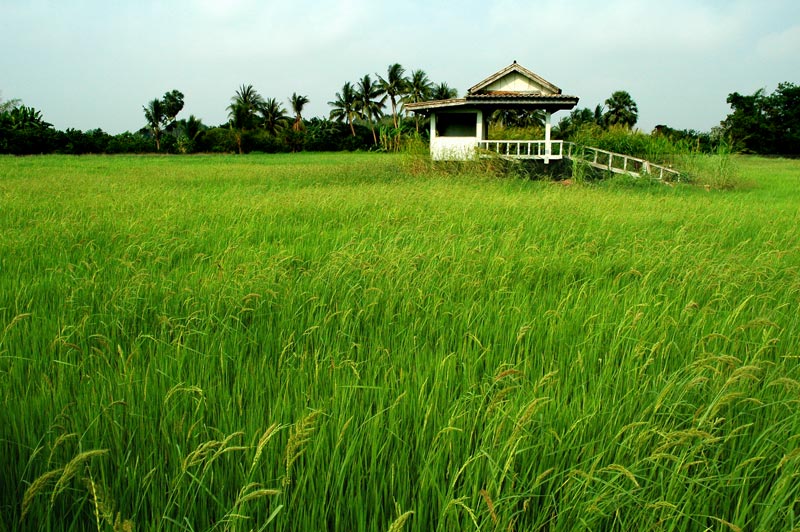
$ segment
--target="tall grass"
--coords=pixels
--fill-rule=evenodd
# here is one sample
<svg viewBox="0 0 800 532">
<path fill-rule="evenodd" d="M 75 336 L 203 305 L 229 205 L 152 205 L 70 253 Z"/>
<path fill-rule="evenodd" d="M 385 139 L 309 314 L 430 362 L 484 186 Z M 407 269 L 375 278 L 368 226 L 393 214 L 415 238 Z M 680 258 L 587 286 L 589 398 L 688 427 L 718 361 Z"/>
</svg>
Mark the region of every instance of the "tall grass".
<svg viewBox="0 0 800 532">
<path fill-rule="evenodd" d="M 594 124 L 585 124 L 565 140 L 572 142 L 581 147 L 590 147 L 643 159 L 655 164 L 667 166 L 681 172 L 681 181 L 689 181 L 704 188 L 715 189 L 747 188 L 753 184 L 739 175 L 729 147 L 721 141 L 713 154 L 701 151 L 698 144 L 685 140 L 675 140 L 663 134 L 648 134 L 621 126 L 603 128 Z M 606 179 L 617 181 L 626 179 L 575 161 L 567 165 L 543 166 L 537 162 L 532 165 L 507 165 L 495 159 L 489 166 L 488 170 L 500 174 L 537 178 L 569 178 L 575 182 Z M 545 138 L 543 128 L 504 127 L 494 123 L 490 135 L 493 140 L 532 140 Z M 479 167 L 488 165 L 483 160 Z"/>
<path fill-rule="evenodd" d="M 749 183 L 740 176 L 733 161 L 729 147 L 723 141 L 718 145 L 715 153 L 706 153 L 699 150 L 697 144 L 684 140 L 675 141 L 665 135 L 649 134 L 619 126 L 614 126 L 604 129 L 592 124 L 588 124 L 578 130 L 570 140 L 581 146 L 588 146 L 643 159 L 653 163 L 670 167 L 681 172 L 685 180 L 710 189 L 727 189 L 749 186 Z"/>
<path fill-rule="evenodd" d="M 800 383 L 797 301 L 800 294 L 796 162 L 741 159 L 740 170 L 755 186 L 724 192 L 686 186 L 650 188 L 579 187 L 414 169 L 403 156 L 368 154 L 310 155 L 236 157 L 57 157 L 0 159 L 0 511 L 4 528 L 16 530 L 576 530 L 779 530 L 799 527 Z"/>
</svg>

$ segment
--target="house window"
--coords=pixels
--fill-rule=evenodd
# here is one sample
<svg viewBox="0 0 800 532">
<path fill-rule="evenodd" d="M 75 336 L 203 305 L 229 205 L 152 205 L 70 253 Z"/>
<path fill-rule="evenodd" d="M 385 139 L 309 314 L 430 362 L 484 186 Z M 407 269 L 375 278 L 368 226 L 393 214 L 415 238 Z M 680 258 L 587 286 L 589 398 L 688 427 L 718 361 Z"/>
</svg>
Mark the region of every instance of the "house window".
<svg viewBox="0 0 800 532">
<path fill-rule="evenodd" d="M 475 137 L 477 129 L 477 113 L 444 113 L 436 116 L 436 122 L 437 136 L 446 137 Z"/>
</svg>

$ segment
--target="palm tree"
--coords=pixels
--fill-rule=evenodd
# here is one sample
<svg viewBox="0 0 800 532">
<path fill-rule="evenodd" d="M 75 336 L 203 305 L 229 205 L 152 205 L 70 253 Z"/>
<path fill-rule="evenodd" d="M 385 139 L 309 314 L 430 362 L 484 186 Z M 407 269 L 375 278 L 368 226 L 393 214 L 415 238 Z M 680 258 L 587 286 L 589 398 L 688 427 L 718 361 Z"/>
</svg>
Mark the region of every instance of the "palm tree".
<svg viewBox="0 0 800 532">
<path fill-rule="evenodd" d="M 336 100 L 327 103 L 334 108 L 330 111 L 330 118 L 339 122 L 346 121 L 351 129 L 352 136 L 356 136 L 353 124 L 353 120 L 358 117 L 358 108 L 357 93 L 350 82 L 346 82 L 343 86 L 341 92 L 336 93 Z"/>
<path fill-rule="evenodd" d="M 492 113 L 491 117 L 492 121 L 501 123 L 504 127 L 515 127 L 519 128 L 530 127 L 542 127 L 545 120 L 544 111 L 540 110 L 530 110 L 498 109 Z"/>
<path fill-rule="evenodd" d="M 444 100 L 449 99 L 456 98 L 458 94 L 457 90 L 448 86 L 446 82 L 443 82 L 433 87 L 431 91 L 430 97 L 434 100 Z"/>
<path fill-rule="evenodd" d="M 286 123 L 288 119 L 286 112 L 281 103 L 274 98 L 268 98 L 259 110 L 262 120 L 262 124 L 266 131 L 273 135 L 276 135 Z"/>
<path fill-rule="evenodd" d="M 593 112 L 593 119 L 594 123 L 601 127 L 605 127 L 605 108 L 601 104 L 597 104 Z"/>
<path fill-rule="evenodd" d="M 197 118 L 193 115 L 190 115 L 188 119 L 183 119 L 176 121 L 176 128 L 180 134 L 185 135 L 188 139 L 195 140 L 200 133 L 200 132 L 208 128 L 202 122 L 202 120 Z"/>
<path fill-rule="evenodd" d="M 367 120 L 373 136 L 374 144 L 377 145 L 378 141 L 374 126 L 373 119 L 378 120 L 383 114 L 382 110 L 385 105 L 385 96 L 378 101 L 378 97 L 383 93 L 379 86 L 371 80 L 370 76 L 367 74 L 358 82 L 357 95 L 359 101 L 357 105 L 360 115 Z"/>
<path fill-rule="evenodd" d="M 248 129 L 252 122 L 252 116 L 246 106 L 241 104 L 232 104 L 229 108 L 229 125 L 234 134 L 239 154 L 243 154 L 242 140 L 243 134 L 246 129 Z"/>
<path fill-rule="evenodd" d="M 426 73 L 423 70 L 419 69 L 413 71 L 409 80 L 404 100 L 407 103 L 416 103 L 430 99 L 432 84 Z M 417 134 L 419 132 L 419 114 L 415 114 L 415 122 Z"/>
<path fill-rule="evenodd" d="M 194 144 L 200 133 L 208 128 L 203 124 L 201 119 L 196 118 L 193 114 L 186 119 L 177 120 L 170 125 L 174 132 L 176 139 L 176 148 L 181 153 L 187 153 L 192 152 L 194 148 Z"/>
<path fill-rule="evenodd" d="M 605 102 L 608 109 L 604 116 L 605 121 L 609 125 L 620 125 L 630 128 L 635 124 L 638 118 L 638 109 L 636 104 L 628 92 L 624 91 L 615 91 Z"/>
<path fill-rule="evenodd" d="M 404 76 L 405 70 L 398 62 L 389 66 L 387 70 L 387 77 L 385 79 L 378 75 L 378 84 L 382 92 L 388 96 L 391 104 L 394 127 L 398 128 L 397 98 L 402 96 L 405 92 L 409 81 Z"/>
<path fill-rule="evenodd" d="M 257 121 L 257 114 L 259 110 L 265 102 L 262 96 L 256 91 L 252 85 L 246 85 L 242 84 L 231 99 L 231 103 L 228 107 L 229 113 L 229 117 L 234 118 L 234 115 L 238 113 L 238 121 L 243 125 L 242 129 L 247 129 L 253 127 Z"/>
<path fill-rule="evenodd" d="M 308 97 L 303 95 L 298 95 L 297 93 L 293 93 L 289 100 L 293 111 L 295 114 L 295 120 L 293 126 L 293 130 L 298 131 L 302 128 L 302 111 L 304 107 L 309 101 Z"/>
<path fill-rule="evenodd" d="M 253 128 L 257 122 L 257 112 L 265 103 L 263 97 L 254 89 L 252 85 L 246 85 L 242 84 L 231 99 L 231 103 L 228 107 L 229 115 L 229 123 L 231 128 L 235 133 L 238 150 L 241 155 L 243 153 L 242 142 L 242 137 L 245 130 Z"/>
<path fill-rule="evenodd" d="M 160 151 L 160 143 L 161 127 L 165 119 L 165 112 L 163 106 L 162 101 L 156 98 L 143 107 L 148 126 L 155 140 L 157 151 Z"/>
<path fill-rule="evenodd" d="M 594 112 L 588 108 L 577 108 L 572 110 L 568 116 L 562 118 L 558 123 L 553 133 L 556 138 L 560 138 L 564 140 L 568 140 L 583 127 L 587 124 L 591 124 L 596 123 Z"/>
</svg>

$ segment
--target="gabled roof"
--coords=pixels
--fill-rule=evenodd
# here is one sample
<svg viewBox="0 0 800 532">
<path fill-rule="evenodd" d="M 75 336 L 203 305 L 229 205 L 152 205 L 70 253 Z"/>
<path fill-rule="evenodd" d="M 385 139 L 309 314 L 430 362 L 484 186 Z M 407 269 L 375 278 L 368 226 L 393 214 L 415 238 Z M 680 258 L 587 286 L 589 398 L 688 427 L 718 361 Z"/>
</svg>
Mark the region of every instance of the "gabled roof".
<svg viewBox="0 0 800 532">
<path fill-rule="evenodd" d="M 469 89 L 465 97 L 442 100 L 436 100 L 405 104 L 405 109 L 417 113 L 429 114 L 432 110 L 447 108 L 454 111 L 461 109 L 481 109 L 489 111 L 500 109 L 532 110 L 541 109 L 551 112 L 573 109 L 578 103 L 579 97 L 561 94 L 561 89 L 515 62 L 507 67 L 497 72 Z"/>
<path fill-rule="evenodd" d="M 511 91 L 513 92 L 532 93 L 537 92 L 544 95 L 556 95 L 561 93 L 561 89 L 529 70 L 523 67 L 515 61 L 512 64 L 490 76 L 472 87 L 468 91 L 468 96 L 483 93 L 492 93 L 491 86 L 498 86 L 497 82 L 505 78 L 514 76 L 516 74 L 529 81 L 531 86 L 538 86 L 542 90 L 518 91 Z"/>
</svg>

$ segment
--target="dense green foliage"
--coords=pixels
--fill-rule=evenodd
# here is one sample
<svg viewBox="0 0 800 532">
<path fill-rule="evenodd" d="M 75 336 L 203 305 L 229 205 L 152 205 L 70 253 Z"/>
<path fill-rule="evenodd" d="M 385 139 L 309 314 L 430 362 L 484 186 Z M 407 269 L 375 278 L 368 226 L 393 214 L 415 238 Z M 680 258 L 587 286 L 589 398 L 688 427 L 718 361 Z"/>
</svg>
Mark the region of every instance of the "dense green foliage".
<svg viewBox="0 0 800 532">
<path fill-rule="evenodd" d="M 161 151 L 161 146 L 160 141 L 162 132 L 174 130 L 176 124 L 177 116 L 184 106 L 184 95 L 179 91 L 173 90 L 168 92 L 160 99 L 154 99 L 147 104 L 143 109 L 147 125 L 148 131 L 152 136 L 155 142 L 157 151 Z"/>
<path fill-rule="evenodd" d="M 184 121 L 176 118 L 183 107 L 183 93 L 174 89 L 143 107 L 147 125 L 136 132 L 111 136 L 98 129 L 85 132 L 73 130 L 57 131 L 44 121 L 40 111 L 23 105 L 20 100 L 0 101 L 0 153 L 25 154 L 143 153 L 156 151 L 170 153 L 293 152 L 305 150 L 366 150 L 399 151 L 406 142 L 426 135 L 426 119 L 418 115 L 404 116 L 401 104 L 436 99 L 456 98 L 458 92 L 443 82 L 434 85 L 424 70 L 415 69 L 407 77 L 405 68 L 396 63 L 388 66 L 386 76 L 367 74 L 354 83 L 347 81 L 328 104 L 332 107 L 328 119 L 314 118 L 317 130 L 311 139 L 307 133 L 308 122 L 301 114 L 309 98 L 295 92 L 287 99 L 295 118 L 291 119 L 276 98 L 265 98 L 251 85 L 242 84 L 231 99 L 228 123 L 210 128 L 193 116 Z M 663 124 L 657 125 L 651 134 L 656 144 L 661 137 L 673 145 L 690 146 L 693 152 L 713 153 L 723 149 L 744 153 L 795 155 L 800 153 L 800 87 L 786 81 L 768 96 L 762 89 L 749 96 L 733 92 L 726 99 L 733 110 L 720 125 L 708 132 L 675 129 Z M 638 119 L 638 106 L 628 91 L 618 90 L 594 109 L 577 108 L 561 118 L 553 130 L 554 137 L 570 141 L 594 135 L 593 130 L 633 129 Z M 540 132 L 544 118 L 543 112 L 498 109 L 489 116 L 501 138 L 519 139 Z M 356 130 L 369 129 L 369 138 Z"/>
<path fill-rule="evenodd" d="M 735 150 L 746 153 L 800 155 L 800 86 L 787 82 L 779 84 L 775 92 L 768 95 L 761 89 L 750 95 L 742 95 L 737 92 L 731 93 L 726 100 L 733 110 L 722 123 L 721 130 L 730 140 Z"/>
<path fill-rule="evenodd" d="M 797 221 L 797 162 L 741 158 L 740 170 L 755 186 L 724 192 L 613 179 L 592 187 L 497 179 L 469 172 L 447 173 L 425 161 L 386 154 L 260 156 L 3 158 L 0 162 L 0 508 L 2 528 L 14 530 L 349 530 L 785 530 L 800 527 L 800 336 L 800 236 Z"/>
<path fill-rule="evenodd" d="M 627 91 L 619 90 L 613 92 L 611 96 L 605 100 L 606 108 L 598 104 L 593 111 L 587 108 L 575 108 L 568 115 L 561 118 L 555 129 L 556 135 L 567 140 L 582 128 L 588 125 L 592 125 L 603 129 L 614 128 L 632 129 L 638 119 L 638 106 Z"/>
</svg>

